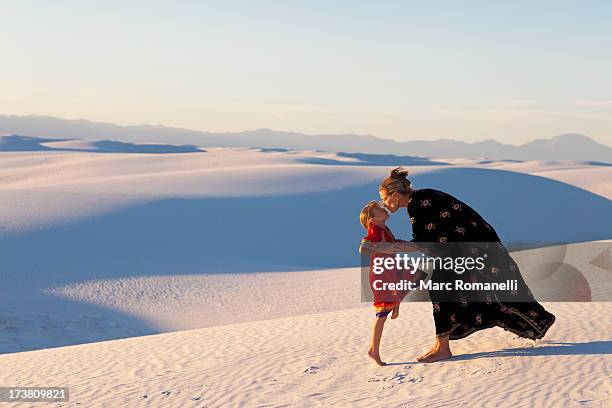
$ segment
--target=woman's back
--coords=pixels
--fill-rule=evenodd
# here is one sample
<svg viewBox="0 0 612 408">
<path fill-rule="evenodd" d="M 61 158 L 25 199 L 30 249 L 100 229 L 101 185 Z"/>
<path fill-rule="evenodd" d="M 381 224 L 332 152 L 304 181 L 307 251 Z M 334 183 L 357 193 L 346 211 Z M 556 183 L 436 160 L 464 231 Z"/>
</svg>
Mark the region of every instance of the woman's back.
<svg viewBox="0 0 612 408">
<path fill-rule="evenodd" d="M 407 207 L 413 231 L 413 240 L 423 242 L 500 242 L 500 239 L 493 227 L 477 212 L 467 204 L 447 193 L 437 190 L 428 188 L 416 190 L 411 194 L 411 200 Z"/>
</svg>

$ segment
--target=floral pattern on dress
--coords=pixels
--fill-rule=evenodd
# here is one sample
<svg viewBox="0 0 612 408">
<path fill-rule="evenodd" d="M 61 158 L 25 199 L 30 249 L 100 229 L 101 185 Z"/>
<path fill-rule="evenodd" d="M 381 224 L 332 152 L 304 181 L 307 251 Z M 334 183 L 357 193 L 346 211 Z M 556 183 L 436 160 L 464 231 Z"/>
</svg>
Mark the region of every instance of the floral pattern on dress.
<svg viewBox="0 0 612 408">
<path fill-rule="evenodd" d="M 460 277 L 470 282 L 487 281 L 503 282 L 507 279 L 516 279 L 519 288 L 506 292 L 506 298 L 501 299 L 494 293 L 484 293 L 479 301 L 469 300 L 459 292 L 454 301 L 437 299 L 435 291 L 430 291 L 433 305 L 434 319 L 437 336 L 448 335 L 450 339 L 459 339 L 467 336 L 476 331 L 495 326 L 499 326 L 520 336 L 532 339 L 542 338 L 556 318 L 534 300 L 530 290 L 523 280 L 519 269 L 492 226 L 467 204 L 448 194 L 434 189 L 423 189 L 414 191 L 407 208 L 413 233 L 413 242 L 445 243 L 444 248 L 452 248 L 452 243 L 463 242 L 474 242 L 482 245 L 463 246 L 464 256 L 481 256 L 485 261 L 485 269 L 478 273 L 467 272 Z M 447 276 L 445 270 L 433 270 L 432 281 L 445 282 L 458 276 Z M 520 299 L 529 299 L 529 301 L 516 302 L 520 294 Z"/>
</svg>

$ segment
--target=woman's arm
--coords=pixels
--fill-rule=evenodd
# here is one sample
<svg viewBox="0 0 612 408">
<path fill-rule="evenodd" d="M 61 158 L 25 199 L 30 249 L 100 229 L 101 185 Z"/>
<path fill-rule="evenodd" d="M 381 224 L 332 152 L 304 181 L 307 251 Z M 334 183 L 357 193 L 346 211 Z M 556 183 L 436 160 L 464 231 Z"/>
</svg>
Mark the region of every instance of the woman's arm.
<svg viewBox="0 0 612 408">
<path fill-rule="evenodd" d="M 406 253 L 419 252 L 432 257 L 440 256 L 435 246 L 429 245 L 419 245 L 419 242 L 409 241 L 383 242 L 374 242 L 363 240 L 362 241 L 358 251 L 362 254 L 367 254 L 372 252 L 377 253 L 395 254 L 400 253 Z"/>
<path fill-rule="evenodd" d="M 411 242 L 401 241 L 403 242 L 373 242 L 366 240 L 362 240 L 359 250 L 360 253 L 371 252 L 375 252 L 391 254 L 400 253 L 419 252 L 419 249 Z"/>
</svg>

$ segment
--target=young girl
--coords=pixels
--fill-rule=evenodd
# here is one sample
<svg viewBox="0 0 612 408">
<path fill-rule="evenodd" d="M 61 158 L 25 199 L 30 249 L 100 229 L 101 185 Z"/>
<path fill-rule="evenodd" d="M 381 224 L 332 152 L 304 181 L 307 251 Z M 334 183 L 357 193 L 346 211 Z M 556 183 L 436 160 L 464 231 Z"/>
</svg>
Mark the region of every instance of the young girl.
<svg viewBox="0 0 612 408">
<path fill-rule="evenodd" d="M 380 275 L 375 275 L 370 268 L 370 284 L 374 297 L 374 307 L 376 311 L 376 318 L 372 330 L 370 347 L 367 355 L 374 360 L 378 365 L 382 366 L 387 363 L 381 361 L 379 350 L 382 334 L 387 317 L 391 312 L 391 319 L 396 319 L 399 315 L 399 308 L 401 300 L 405 296 L 406 292 L 388 291 L 382 291 L 374 290 L 373 281 L 378 278 L 384 282 L 393 282 L 393 272 L 387 271 Z M 360 214 L 360 221 L 364 228 L 368 231 L 368 235 L 362 239 L 372 242 L 392 242 L 396 241 L 392 233 L 385 223 L 389 216 L 386 210 L 380 206 L 377 202 L 372 201 L 363 208 Z M 381 255 L 371 254 L 370 262 L 374 256 L 380 256 Z"/>
</svg>

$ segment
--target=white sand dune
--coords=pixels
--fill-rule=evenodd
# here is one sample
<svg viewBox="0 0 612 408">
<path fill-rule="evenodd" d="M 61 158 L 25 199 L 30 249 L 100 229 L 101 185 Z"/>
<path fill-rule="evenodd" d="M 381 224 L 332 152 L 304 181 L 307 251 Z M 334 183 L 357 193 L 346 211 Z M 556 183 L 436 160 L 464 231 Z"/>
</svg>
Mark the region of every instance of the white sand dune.
<svg viewBox="0 0 612 408">
<path fill-rule="evenodd" d="M 205 149 L 201 152 L 171 153 L 105 153 L 86 151 L 0 151 L 0 241 L 3 264 L 0 280 L 0 381 L 0 385 L 71 385 L 71 406 L 235 406 L 319 405 L 410 406 L 472 405 L 481 398 L 498 407 L 515 400 L 514 406 L 601 406 L 610 396 L 610 303 L 552 303 L 547 305 L 559 320 L 544 341 L 535 345 L 496 328 L 455 343 L 455 354 L 469 354 L 449 362 L 427 366 L 414 364 L 414 357 L 430 343 L 432 330 L 431 307 L 428 303 L 406 304 L 399 322 L 390 323 L 383 342 L 383 357 L 399 365 L 375 369 L 364 356 L 373 311 L 360 298 L 357 245 L 363 233 L 356 216 L 363 203 L 376 198 L 377 183 L 390 169 L 389 157 L 261 149 Z M 414 186 L 445 189 L 472 205 L 494 225 L 506 243 L 580 242 L 608 239 L 612 230 L 612 166 L 580 162 L 426 161 L 401 158 L 412 170 Z M 397 214 L 390 224 L 399 237 L 409 237 L 410 230 L 404 214 Z M 524 251 L 526 265 L 548 251 L 564 263 L 570 250 L 553 248 L 533 255 Z M 553 272 L 527 266 L 524 275 L 535 282 Z M 84 150 L 96 147 L 67 141 L 53 148 Z M 596 265 L 580 270 L 589 280 L 598 274 Z M 605 285 L 588 295 L 605 297 Z M 551 261 L 555 272 L 573 274 Z"/>
<path fill-rule="evenodd" d="M 329 406 L 439 407 L 443 406 L 548 407 L 582 406 L 606 407 L 610 400 L 610 355 L 612 347 L 609 303 L 556 303 L 544 305 L 559 318 L 545 340 L 534 343 L 514 336 L 496 327 L 453 343 L 456 357 L 448 361 L 426 365 L 415 363 L 414 357 L 429 345 L 432 331 L 431 306 L 425 303 L 405 305 L 399 320 L 388 323 L 383 340 L 383 357 L 391 364 L 386 367 L 375 367 L 365 355 L 372 312 L 369 308 L 363 308 L 253 322 L 83 345 L 11 354 L 1 356 L 0 384 L 9 385 L 57 384 L 70 386 L 71 402 L 64 406 L 131 407 Z"/>
</svg>

